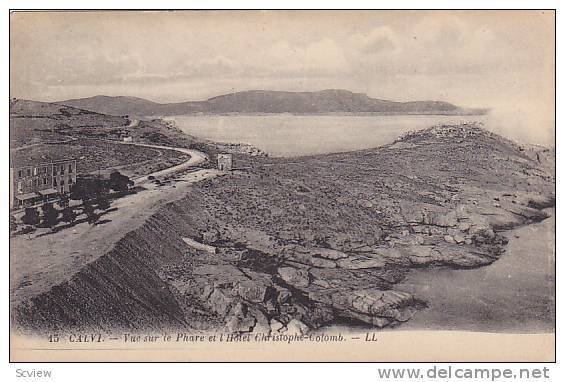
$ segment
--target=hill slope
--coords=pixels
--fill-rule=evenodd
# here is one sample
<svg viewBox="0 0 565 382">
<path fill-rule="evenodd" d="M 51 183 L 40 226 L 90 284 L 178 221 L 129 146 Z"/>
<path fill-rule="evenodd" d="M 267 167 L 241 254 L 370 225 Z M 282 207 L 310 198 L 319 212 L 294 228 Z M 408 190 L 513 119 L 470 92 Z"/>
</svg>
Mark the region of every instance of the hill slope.
<svg viewBox="0 0 565 382">
<path fill-rule="evenodd" d="M 173 115 L 204 111 L 204 105 L 200 102 L 189 102 L 162 104 L 136 97 L 122 96 L 113 97 L 101 95 L 87 98 L 75 99 L 57 102 L 58 104 L 70 106 L 110 115 L 125 115 L 142 117 L 144 116 Z"/>
<path fill-rule="evenodd" d="M 232 93 L 211 98 L 205 101 L 170 103 L 161 104 L 135 97 L 115 97 L 101 96 L 63 101 L 58 103 L 111 115 L 155 116 L 160 115 L 178 115 L 196 113 L 208 113 L 212 114 L 231 113 L 289 113 L 306 114 L 329 113 L 375 113 L 398 114 L 484 114 L 487 110 L 479 109 L 463 109 L 447 102 L 431 101 L 398 102 L 371 98 L 364 94 L 336 89 L 313 92 L 291 92 L 256 90 Z"/>
<path fill-rule="evenodd" d="M 506 242 L 500 231 L 547 218 L 541 208 L 554 204 L 555 175 L 542 158 L 554 161 L 551 156 L 529 155 L 518 145 L 472 125 L 435 127 L 408 135 L 387 146 L 362 151 L 289 159 L 236 156 L 236 164 L 247 169 L 187 187 L 183 199 L 166 204 L 142 225 L 118 241 L 111 252 L 77 254 L 95 259 L 58 284 L 12 308 L 15 320 L 24 329 L 59 330 L 83 328 L 141 330 L 177 327 L 277 333 L 287 327 L 289 333 L 336 323 L 361 323 L 380 327 L 401 324 L 427 305 L 417 296 L 394 289 L 410 269 L 445 268 L 463 269 L 486 266 L 503 255 Z M 203 252 L 187 244 L 191 240 L 205 243 L 216 250 Z M 10 290 L 16 298 L 21 289 Z"/>
<path fill-rule="evenodd" d="M 18 100 L 10 106 L 10 137 L 11 149 L 27 145 L 61 141 L 66 141 L 70 138 L 60 132 L 89 128 L 94 129 L 107 129 L 115 127 L 128 126 L 129 120 L 120 116 L 105 115 L 100 113 L 79 108 L 51 103 L 26 100 Z"/>
<path fill-rule="evenodd" d="M 31 165 L 62 159 L 76 158 L 78 173 L 88 173 L 92 171 L 115 168 L 128 175 L 137 176 L 177 164 L 186 159 L 186 156 L 172 150 L 157 150 L 139 146 L 118 144 L 119 137 L 125 135 L 131 136 L 135 142 L 198 149 L 212 155 L 216 146 L 186 134 L 165 122 L 158 120 L 133 121 L 123 116 L 114 116 L 59 104 L 24 100 L 18 100 L 10 105 L 10 164 L 15 167 Z"/>
</svg>

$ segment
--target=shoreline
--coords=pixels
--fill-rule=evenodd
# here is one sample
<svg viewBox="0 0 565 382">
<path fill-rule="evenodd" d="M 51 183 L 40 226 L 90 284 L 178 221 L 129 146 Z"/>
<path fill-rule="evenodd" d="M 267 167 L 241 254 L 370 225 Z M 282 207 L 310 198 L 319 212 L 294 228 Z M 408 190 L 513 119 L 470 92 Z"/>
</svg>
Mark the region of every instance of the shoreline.
<svg viewBox="0 0 565 382">
<path fill-rule="evenodd" d="M 509 240 L 503 255 L 490 265 L 461 273 L 456 270 L 433 270 L 426 276 L 425 271 L 413 270 L 406 280 L 396 286 L 407 286 L 407 290 L 423 292 L 431 305 L 423 311 L 416 314 L 414 318 L 398 328 L 402 330 L 448 330 L 499 333 L 528 334 L 533 333 L 555 333 L 555 294 L 550 285 L 555 282 L 555 249 L 552 244 L 555 240 L 555 206 L 543 209 L 550 216 L 542 221 L 515 227 L 502 232 Z M 458 293 L 458 300 L 446 301 L 446 297 L 452 297 L 448 292 L 444 294 L 438 289 L 440 284 L 445 293 L 452 288 L 465 288 L 465 293 Z M 481 311 L 488 318 L 482 323 L 477 311 Z M 460 320 L 473 312 L 473 320 Z M 533 241 L 540 250 L 536 253 L 532 251 Z M 528 268 L 528 274 L 521 272 L 518 268 Z M 544 282 L 544 277 L 548 277 L 554 281 Z M 528 294 L 523 292 L 524 285 L 527 285 Z M 551 270 L 550 274 L 545 275 L 544 270 Z M 443 281 L 434 280 L 434 274 Z M 489 300 L 490 295 L 495 295 L 495 299 Z M 550 244 L 545 241 L 551 237 Z M 532 277 L 538 271 L 537 278 Z"/>
<path fill-rule="evenodd" d="M 336 331 L 346 334 L 358 334 L 368 332 L 375 332 L 385 331 L 389 332 L 400 331 L 406 332 L 417 331 L 427 331 L 440 330 L 447 331 L 516 334 L 552 334 L 555 330 L 537 331 L 495 330 L 473 329 L 467 329 L 459 327 L 454 327 L 450 328 L 433 326 L 427 327 L 420 321 L 421 323 L 413 325 L 414 322 L 419 321 L 418 317 L 430 309 L 430 306 L 423 309 L 425 310 L 417 311 L 410 318 L 405 321 L 393 326 L 387 326 L 380 328 L 373 325 L 365 324 L 359 321 L 353 324 L 338 323 L 334 324 L 331 323 L 324 325 L 317 329 L 308 330 L 308 332 L 315 333 L 332 333 Z M 431 274 L 438 271 L 443 273 L 456 272 L 465 272 L 462 274 L 479 270 L 489 268 L 509 254 L 504 254 L 502 257 L 489 264 L 483 265 L 476 268 L 462 269 L 445 267 L 439 268 L 413 268 L 409 269 L 408 277 L 413 273 Z M 113 248 L 101 255 L 99 259 L 112 254 L 119 246 L 119 242 L 134 234 L 137 230 L 145 225 L 157 215 L 162 215 L 164 204 L 145 219 L 141 227 L 135 229 L 129 232 L 113 246 Z M 515 226 L 508 230 L 498 231 L 507 236 L 511 236 L 518 232 L 529 227 L 539 225 L 550 219 L 555 219 L 555 215 L 550 215 L 540 222 L 531 223 Z M 218 332 L 218 328 L 210 328 L 203 331 L 193 328 L 183 328 L 191 333 L 199 333 Z M 396 291 L 404 291 L 402 287 L 407 281 L 404 280 L 399 283 L 394 285 Z M 555 206 L 544 208 L 544 211 L 555 211 Z M 300 334 L 302 329 L 299 327 L 292 327 L 295 332 Z M 110 330 L 111 333 L 121 333 L 120 330 Z M 146 330 L 133 332 L 148 334 Z M 24 334 L 28 331 L 19 331 L 20 334 Z M 178 202 L 182 201 L 182 196 L 176 201 Z M 83 272 L 85 270 L 81 269 L 76 274 Z M 172 330 L 176 327 L 172 326 L 168 329 Z M 53 286 L 58 288 L 59 284 Z M 421 298 L 415 294 L 414 297 Z M 64 329 L 60 332 L 65 333 Z"/>
<path fill-rule="evenodd" d="M 420 288 L 429 286 L 429 282 L 434 279 L 432 275 L 452 274 L 453 278 L 448 278 L 452 285 L 447 287 L 444 282 L 438 283 L 442 289 L 456 288 L 459 280 L 455 275 L 460 274 L 459 278 L 467 276 L 474 271 L 492 271 L 492 267 L 511 256 L 512 245 L 521 245 L 517 242 L 527 242 L 532 239 L 530 236 L 522 235 L 525 230 L 532 229 L 538 234 L 551 234 L 555 241 L 555 206 L 545 207 L 542 211 L 549 214 L 547 218 L 539 222 L 529 223 L 498 232 L 510 238 L 507 248 L 502 256 L 491 264 L 469 269 L 445 268 L 416 268 L 410 269 L 406 279 L 395 285 L 398 290 L 407 291 L 422 299 L 428 304 L 433 303 L 420 311 L 415 313 L 413 317 L 397 326 L 378 329 L 370 325 L 359 323 L 353 324 L 341 323 L 331 324 L 315 330 L 320 333 L 333 333 L 338 332 L 358 335 L 377 331 L 396 332 L 400 331 L 405 332 L 440 331 L 470 333 L 527 335 L 528 334 L 555 334 L 555 289 L 552 296 L 549 292 L 551 300 L 548 306 L 552 311 L 550 315 L 550 321 L 536 320 L 525 322 L 523 317 L 519 319 L 524 330 L 516 330 L 517 326 L 505 327 L 505 322 L 498 321 L 454 323 L 457 317 L 463 316 L 464 312 L 444 318 L 440 309 L 442 304 L 441 297 L 434 296 L 430 299 L 429 295 L 421 296 L 413 285 L 416 279 Z M 462 300 L 461 305 L 472 306 L 470 302 L 464 302 L 468 298 L 468 290 L 464 293 L 460 293 L 456 296 Z M 552 257 L 553 265 L 550 269 L 555 270 L 555 248 L 547 253 Z M 546 228 L 538 230 L 535 228 L 543 226 Z M 553 281 L 556 275 L 553 271 Z M 437 301 L 439 306 L 433 306 Z M 480 279 L 473 281 L 480 283 Z"/>
<path fill-rule="evenodd" d="M 396 113 L 380 112 L 332 112 L 310 113 L 282 112 L 250 112 L 216 113 L 196 112 L 187 114 L 163 115 L 153 115 L 143 116 L 142 118 L 151 119 L 149 118 L 163 119 L 180 117 L 203 116 L 280 116 L 346 116 L 351 117 L 358 116 L 362 117 L 383 116 L 396 116 L 400 117 L 405 116 L 454 116 L 467 117 L 480 116 L 489 115 L 488 111 L 484 112 L 474 113 L 463 113 L 433 112 Z"/>
<path fill-rule="evenodd" d="M 55 314 L 49 307 L 64 304 L 67 295 L 81 295 L 100 306 L 94 316 L 83 316 L 78 305 L 77 320 L 86 326 L 97 323 L 96 315 L 116 315 L 106 309 L 124 301 L 104 301 L 110 297 L 105 289 L 117 285 L 148 293 L 130 302 L 131 315 L 115 317 L 117 323 L 136 322 L 135 326 L 210 325 L 220 327 L 225 324 L 234 331 L 245 331 L 246 326 L 290 325 L 312 327 L 329 325 L 344 314 L 352 321 L 359 320 L 381 327 L 406 321 L 420 310 L 418 297 L 392 288 L 402 280 L 403 272 L 419 267 L 440 265 L 457 268 L 471 268 L 492 263 L 500 256 L 504 241 L 492 230 L 495 226 L 521 225 L 541 217 L 543 213 L 528 207 L 535 198 L 529 187 L 523 191 L 505 195 L 499 187 L 479 194 L 470 184 L 454 193 L 453 188 L 436 189 L 446 182 L 424 183 L 436 191 L 433 195 L 421 188 L 421 202 L 405 202 L 401 187 L 417 190 L 421 179 L 408 173 L 401 177 L 386 168 L 396 163 L 381 161 L 398 148 L 386 146 L 364 152 L 335 155 L 338 162 L 346 156 L 353 167 L 360 187 L 378 192 L 362 172 L 367 166 L 356 165 L 359 160 L 366 162 L 366 152 L 375 154 L 374 162 L 385 166 L 377 179 L 387 175 L 396 183 L 385 192 L 396 190 L 402 194 L 389 196 L 390 201 L 381 199 L 355 201 L 329 195 L 323 198 L 329 180 L 339 179 L 335 186 L 344 185 L 331 167 L 320 173 L 323 157 L 308 158 L 295 164 L 281 163 L 273 171 L 255 167 L 248 173 L 231 173 L 228 180 L 211 181 L 182 191 L 177 202 L 159 204 L 134 231 L 128 230 L 110 250 L 99 254 L 95 261 L 86 263 L 68 281 L 17 307 L 24 326 L 27 317 L 49 317 Z M 355 223 L 376 229 L 362 237 L 341 242 L 345 227 L 315 223 L 316 230 L 329 229 L 325 244 L 316 243 L 315 232 L 310 233 L 295 226 L 290 230 L 300 234 L 286 237 L 285 228 L 271 225 L 289 220 L 268 218 L 271 223 L 266 231 L 253 230 L 249 218 L 258 215 L 255 207 L 252 215 L 237 217 L 241 210 L 257 203 L 256 196 L 268 206 L 267 215 L 291 213 L 294 222 L 306 211 L 315 211 L 313 217 L 344 213 L 353 214 Z M 429 129 L 403 139 L 418 142 L 422 139 L 432 139 L 434 143 L 417 143 L 422 154 L 406 152 L 416 158 L 437 157 L 436 148 L 448 144 L 446 154 L 457 140 L 444 134 L 468 134 L 481 129 L 467 127 L 454 131 L 449 127 Z M 290 203 L 311 203 L 306 206 L 298 205 L 281 210 L 268 195 L 272 189 L 277 195 L 291 192 Z M 484 132 L 472 139 L 514 150 L 506 141 Z M 185 238 L 217 248 L 205 257 L 187 247 Z M 380 223 L 396 218 L 386 231 L 370 223 L 387 210 L 387 219 L 379 218 Z M 476 166 L 507 166 L 506 162 L 492 162 L 477 155 Z M 135 273 L 116 273 L 115 263 L 125 267 L 145 274 L 142 280 Z M 104 275 L 100 282 L 111 283 L 92 289 L 92 274 Z M 193 310 L 209 312 L 209 317 L 194 320 L 189 313 Z M 221 197 L 238 194 L 236 205 L 225 203 Z M 281 312 L 273 316 L 264 314 L 270 303 Z M 66 325 L 55 316 L 49 325 Z M 444 208 L 430 204 L 432 195 L 436 203 L 441 199 Z M 282 264 L 271 264 L 277 253 Z M 318 180 L 307 174 L 316 169 Z M 322 183 L 308 184 L 302 177 Z M 151 292 L 162 296 L 155 302 Z M 193 304 L 183 305 L 183 299 L 189 299 Z M 551 202 L 542 198 L 536 205 Z M 399 212 L 396 206 L 399 201 L 403 203 Z M 44 325 L 40 321 L 29 325 Z"/>
</svg>

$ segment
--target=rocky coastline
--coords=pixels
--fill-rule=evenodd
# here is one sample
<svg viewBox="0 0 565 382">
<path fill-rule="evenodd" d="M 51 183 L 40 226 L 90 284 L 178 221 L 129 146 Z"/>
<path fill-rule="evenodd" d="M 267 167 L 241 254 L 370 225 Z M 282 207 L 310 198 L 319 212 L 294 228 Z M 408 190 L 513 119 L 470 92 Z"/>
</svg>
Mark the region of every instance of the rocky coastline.
<svg viewBox="0 0 565 382">
<path fill-rule="evenodd" d="M 458 269 L 485 267 L 504 255 L 505 239 L 502 231 L 548 218 L 543 208 L 555 205 L 554 151 L 546 149 L 530 150 L 474 125 L 438 126 L 404 136 L 391 144 L 374 149 L 296 159 L 241 155 L 236 158 L 246 170 L 237 170 L 228 175 L 191 186 L 184 198 L 166 205 L 142 225 L 119 241 L 113 250 L 83 268 L 68 280 L 14 307 L 13 320 L 22 331 L 65 330 L 80 328 L 139 331 L 176 328 L 233 332 L 300 333 L 337 323 L 360 324 L 379 328 L 398 326 L 426 307 L 426 300 L 394 288 L 411 269 L 444 267 Z"/>
<path fill-rule="evenodd" d="M 215 144 L 218 150 L 223 152 L 235 154 L 239 154 L 251 156 L 256 157 L 264 157 L 268 156 L 267 153 L 258 148 L 246 143 L 226 143 L 220 142 Z"/>
</svg>

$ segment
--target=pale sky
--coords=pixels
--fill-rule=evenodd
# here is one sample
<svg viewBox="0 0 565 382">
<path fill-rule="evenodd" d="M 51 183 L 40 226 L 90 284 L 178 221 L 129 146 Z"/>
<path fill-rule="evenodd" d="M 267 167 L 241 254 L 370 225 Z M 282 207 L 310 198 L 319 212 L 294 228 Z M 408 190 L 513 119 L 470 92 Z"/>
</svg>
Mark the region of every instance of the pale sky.
<svg viewBox="0 0 565 382">
<path fill-rule="evenodd" d="M 492 107 L 495 115 L 512 116 L 517 124 L 527 124 L 539 134 L 554 134 L 554 16 L 552 12 L 528 11 L 470 11 L 448 12 L 426 11 L 327 11 L 279 12 L 241 11 L 219 12 L 58 12 L 12 13 L 11 18 L 11 97 L 50 101 L 104 94 L 137 96 L 160 102 L 198 100 L 233 91 L 256 89 L 301 91 L 340 88 L 363 93 L 376 98 L 399 100 L 442 100 L 469 107 Z"/>
</svg>

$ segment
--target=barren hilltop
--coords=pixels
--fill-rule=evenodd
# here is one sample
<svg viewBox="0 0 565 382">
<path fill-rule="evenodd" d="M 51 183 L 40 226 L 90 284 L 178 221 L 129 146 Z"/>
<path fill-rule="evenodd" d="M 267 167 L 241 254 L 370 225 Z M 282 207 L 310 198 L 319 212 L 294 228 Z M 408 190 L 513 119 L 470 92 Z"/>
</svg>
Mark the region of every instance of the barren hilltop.
<svg viewBox="0 0 565 382">
<path fill-rule="evenodd" d="M 19 302 L 12 310 L 14 321 L 20 329 L 55 330 L 83 328 L 139 330 L 170 328 L 201 329 L 220 329 L 232 332 L 275 332 L 286 329 L 305 331 L 338 322 L 358 323 L 379 327 L 399 325 L 426 307 L 426 300 L 394 288 L 414 268 L 426 269 L 438 267 L 463 269 L 486 266 L 503 256 L 506 242 L 500 231 L 546 219 L 542 208 L 555 205 L 554 151 L 523 147 L 474 125 L 439 126 L 409 134 L 388 145 L 368 150 L 297 158 L 279 159 L 236 155 L 236 169 L 227 175 L 188 186 L 179 183 L 181 198 L 165 204 L 113 243 L 109 252 L 92 254 L 90 260 L 77 264 L 71 271 L 42 290 L 27 285 L 27 298 L 18 301 L 23 286 L 14 285 L 10 295 Z"/>
<path fill-rule="evenodd" d="M 314 92 L 295 92 L 256 90 L 237 92 L 218 96 L 202 101 L 193 101 L 174 103 L 158 103 L 135 97 L 116 96 L 118 97 L 100 96 L 62 101 L 57 103 L 101 113 L 113 115 L 154 116 L 178 115 L 198 113 L 214 114 L 235 113 L 283 113 L 306 114 L 337 113 L 370 113 L 393 114 L 426 114 L 459 115 L 485 114 L 487 109 L 465 109 L 446 102 L 438 101 L 422 101 L 400 102 L 371 98 L 365 94 L 352 92 L 340 89 L 330 89 Z"/>
<path fill-rule="evenodd" d="M 46 162 L 66 158 L 73 158 L 77 160 L 77 169 L 81 175 L 98 170 L 118 169 L 127 176 L 140 176 L 158 169 L 170 167 L 186 159 L 186 155 L 171 151 L 132 145 L 128 146 L 119 144 L 120 137 L 128 136 L 140 143 L 198 149 L 213 157 L 217 145 L 183 133 L 175 127 L 161 120 L 138 120 L 125 115 L 113 116 L 83 109 L 51 103 L 19 99 L 13 100 L 10 106 L 10 164 L 15 167 Z"/>
</svg>

